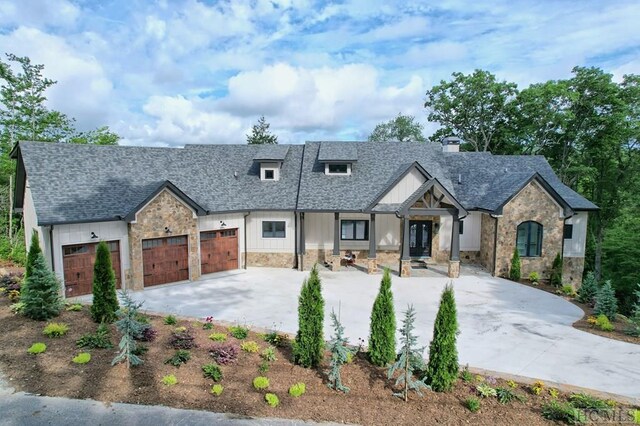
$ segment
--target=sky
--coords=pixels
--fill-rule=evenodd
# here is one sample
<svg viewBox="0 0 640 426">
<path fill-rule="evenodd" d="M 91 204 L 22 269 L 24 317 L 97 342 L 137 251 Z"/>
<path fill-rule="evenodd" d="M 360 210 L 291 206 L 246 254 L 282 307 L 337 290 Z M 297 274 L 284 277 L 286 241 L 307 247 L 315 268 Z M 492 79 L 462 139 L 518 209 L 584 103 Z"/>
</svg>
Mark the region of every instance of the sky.
<svg viewBox="0 0 640 426">
<path fill-rule="evenodd" d="M 348 0 L 335 2 L 304 0 L 197 1 L 193 0 L 105 0 L 101 1 L 39 0 L 1 0 L 0 5 L 0 51 L 28 57 L 45 66 L 44 75 L 58 82 L 47 91 L 47 106 L 75 118 L 80 131 L 107 125 L 122 137 L 125 145 L 180 146 L 189 143 L 246 143 L 246 134 L 263 114 L 281 143 L 302 143 L 306 140 L 365 140 L 377 123 L 389 120 L 400 113 L 415 116 L 429 136 L 438 126 L 426 121 L 425 92 L 455 72 L 469 73 L 478 68 L 491 71 L 500 79 L 515 82 L 521 89 L 533 83 L 570 77 L 573 66 L 598 66 L 620 80 L 623 74 L 640 74 L 640 0 L 543 0 L 409 1 Z"/>
</svg>

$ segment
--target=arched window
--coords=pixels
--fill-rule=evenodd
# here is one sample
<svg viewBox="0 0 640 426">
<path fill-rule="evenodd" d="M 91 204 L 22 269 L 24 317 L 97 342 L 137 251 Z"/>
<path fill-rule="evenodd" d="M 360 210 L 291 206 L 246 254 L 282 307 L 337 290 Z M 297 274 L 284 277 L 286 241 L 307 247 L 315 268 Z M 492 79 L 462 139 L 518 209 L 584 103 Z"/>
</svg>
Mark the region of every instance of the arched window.
<svg viewBox="0 0 640 426">
<path fill-rule="evenodd" d="M 543 226 L 537 222 L 531 221 L 523 222 L 517 227 L 517 240 L 516 244 L 520 257 L 536 257 L 541 256 L 541 252 L 543 231 Z"/>
</svg>

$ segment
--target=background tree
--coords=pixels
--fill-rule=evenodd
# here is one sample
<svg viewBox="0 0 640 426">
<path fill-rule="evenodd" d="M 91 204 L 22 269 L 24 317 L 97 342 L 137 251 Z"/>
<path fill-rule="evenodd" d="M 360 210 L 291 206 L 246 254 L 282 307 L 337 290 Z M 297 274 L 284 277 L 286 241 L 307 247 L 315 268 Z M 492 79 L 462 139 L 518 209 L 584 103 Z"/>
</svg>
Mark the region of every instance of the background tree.
<svg viewBox="0 0 640 426">
<path fill-rule="evenodd" d="M 35 320 L 47 320 L 59 315 L 62 305 L 60 294 L 60 284 L 53 272 L 48 269 L 42 252 L 38 254 L 32 266 L 30 275 L 26 278 L 25 283 L 22 289 L 20 301 L 24 303 L 23 315 Z"/>
<path fill-rule="evenodd" d="M 39 236 L 37 231 L 33 230 L 32 236 L 26 263 L 25 268 L 25 278 L 32 274 L 33 266 L 38 256 L 42 254 L 42 251 L 40 247 L 39 240 Z"/>
<path fill-rule="evenodd" d="M 578 291 L 577 296 L 577 300 L 582 303 L 588 304 L 589 306 L 593 306 L 598 290 L 598 283 L 594 273 L 592 271 L 588 272 L 581 285 Z"/>
<path fill-rule="evenodd" d="M 94 321 L 101 323 L 112 323 L 116 318 L 116 313 L 119 308 L 116 292 L 116 279 L 111 260 L 111 255 L 107 242 L 101 241 L 96 248 L 96 257 L 94 265 L 93 285 L 92 289 L 93 295 L 93 303 L 91 307 L 91 314 Z"/>
<path fill-rule="evenodd" d="M 399 142 L 412 141 L 425 142 L 426 140 L 423 134 L 423 126 L 415 120 L 415 116 L 403 115 L 399 113 L 398 116 L 392 119 L 387 122 L 378 124 L 371 133 L 368 138 L 369 141 L 381 142 L 388 141 L 401 141 Z"/>
<path fill-rule="evenodd" d="M 322 360 L 325 346 L 323 336 L 324 308 L 324 302 L 321 291 L 321 281 L 317 269 L 317 265 L 314 265 L 308 280 L 306 278 L 303 284 L 299 298 L 298 315 L 298 331 L 293 346 L 293 354 L 294 362 L 304 367 L 317 367 Z"/>
<path fill-rule="evenodd" d="M 385 366 L 390 362 L 394 360 L 396 356 L 395 337 L 396 323 L 391 286 L 391 278 L 389 269 L 385 268 L 383 277 L 380 284 L 379 291 L 374 303 L 370 319 L 370 330 L 368 354 L 371 361 L 374 365 Z"/>
<path fill-rule="evenodd" d="M 433 337 L 429 349 L 429 360 L 427 370 L 427 382 L 434 391 L 442 392 L 451 390 L 458 376 L 459 371 L 458 356 L 456 342 L 458 331 L 457 313 L 453 288 L 449 283 L 442 292 L 440 304 L 434 325 Z"/>
<path fill-rule="evenodd" d="M 119 140 L 121 139 L 119 135 L 111 131 L 108 126 L 104 126 L 97 129 L 86 132 L 79 133 L 71 138 L 69 142 L 77 144 L 109 145 L 117 145 Z"/>
<path fill-rule="evenodd" d="M 258 120 L 257 124 L 252 126 L 252 130 L 250 135 L 247 135 L 247 144 L 278 144 L 277 137 L 269 132 L 270 124 L 266 122 L 265 117 L 261 116 Z"/>
<path fill-rule="evenodd" d="M 597 315 L 605 314 L 610 321 L 615 321 L 617 312 L 617 302 L 614 289 L 613 288 L 610 280 L 607 280 L 599 289 L 596 298 L 594 313 Z"/>
</svg>

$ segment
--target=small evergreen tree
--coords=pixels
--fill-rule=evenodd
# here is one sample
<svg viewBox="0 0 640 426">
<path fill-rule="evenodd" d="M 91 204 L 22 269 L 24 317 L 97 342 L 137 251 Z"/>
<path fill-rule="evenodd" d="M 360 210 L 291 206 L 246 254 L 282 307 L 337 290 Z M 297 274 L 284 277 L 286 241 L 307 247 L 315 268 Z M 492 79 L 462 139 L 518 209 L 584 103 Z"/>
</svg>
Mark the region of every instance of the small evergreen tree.
<svg viewBox="0 0 640 426">
<path fill-rule="evenodd" d="M 31 238 L 31 242 L 28 253 L 25 268 L 25 276 L 24 274 L 25 279 L 30 275 L 35 261 L 39 254 L 43 253 L 42 252 L 39 241 L 39 233 L 34 229 Z"/>
<path fill-rule="evenodd" d="M 563 260 L 559 252 L 553 260 L 552 267 L 550 277 L 551 285 L 558 287 L 562 286 L 562 278 Z"/>
<path fill-rule="evenodd" d="M 614 321 L 617 313 L 617 300 L 615 295 L 615 291 L 612 286 L 611 281 L 607 280 L 599 289 L 596 296 L 594 311 L 596 315 L 604 314 L 609 320 Z"/>
<path fill-rule="evenodd" d="M 370 326 L 369 349 L 369 358 L 374 365 L 385 366 L 394 360 L 396 356 L 395 337 L 396 323 L 391 286 L 391 278 L 389 269 L 385 268 L 383 277 L 380 284 L 379 292 L 376 298 L 372 309 Z"/>
<path fill-rule="evenodd" d="M 299 326 L 297 334 L 293 346 L 293 354 L 294 362 L 304 367 L 317 367 L 323 358 L 323 353 L 325 345 L 323 338 L 324 304 L 321 289 L 321 281 L 317 269 L 316 264 L 311 271 L 309 279 L 304 281 L 299 298 L 298 316 Z"/>
<path fill-rule="evenodd" d="M 22 289 L 20 301 L 24 303 L 23 315 L 35 320 L 47 320 L 59 315 L 62 305 L 60 295 L 60 284 L 53 272 L 48 269 L 43 255 L 40 251 L 37 255 L 32 265 L 31 271 Z"/>
<path fill-rule="evenodd" d="M 598 290 L 598 285 L 597 280 L 593 272 L 589 272 L 584 279 L 582 284 L 578 291 L 577 300 L 582 303 L 588 304 L 592 307 Z"/>
<path fill-rule="evenodd" d="M 146 327 L 146 325 L 138 321 L 138 311 L 144 302 L 134 302 L 125 290 L 121 294 L 124 307 L 119 309 L 116 313 L 119 320 L 115 323 L 117 330 L 123 335 L 119 344 L 120 353 L 112 360 L 112 365 L 125 361 L 128 369 L 131 365 L 136 366 L 142 364 L 143 360 L 138 357 L 135 353 L 137 345 L 135 339 L 140 337 Z"/>
<path fill-rule="evenodd" d="M 333 389 L 341 391 L 345 393 L 349 393 L 349 388 L 342 384 L 341 375 L 341 369 L 344 364 L 348 362 L 349 356 L 355 352 L 347 347 L 348 339 L 343 336 L 344 332 L 344 328 L 332 309 L 330 316 L 334 332 L 334 336 L 327 346 L 331 353 L 330 369 L 326 372 L 329 380 L 328 386 Z"/>
<path fill-rule="evenodd" d="M 93 304 L 91 307 L 91 314 L 94 321 L 100 323 L 112 323 L 116 318 L 116 312 L 119 307 L 116 292 L 116 280 L 114 271 L 112 265 L 110 252 L 107 244 L 103 241 L 98 244 L 96 251 L 96 258 L 94 266 L 93 285 Z"/>
<path fill-rule="evenodd" d="M 250 135 L 247 135 L 247 144 L 278 144 L 277 136 L 273 135 L 269 130 L 270 124 L 266 120 L 264 116 L 261 116 L 259 119 L 257 124 L 252 126 L 252 131 Z"/>
<path fill-rule="evenodd" d="M 459 372 L 458 355 L 456 345 L 458 330 L 457 314 L 453 288 L 450 283 L 445 288 L 442 294 L 439 309 L 435 320 L 433 338 L 430 345 L 429 354 L 429 360 L 427 370 L 427 382 L 433 390 L 440 392 L 451 390 L 457 378 Z"/>
<path fill-rule="evenodd" d="M 400 373 L 395 383 L 396 387 L 402 383 L 403 387 L 401 392 L 394 393 L 394 396 L 402 397 L 405 402 L 408 400 L 408 394 L 409 390 L 414 390 L 418 395 L 422 396 L 421 389 L 431 389 L 424 382 L 414 377 L 414 359 L 422 359 L 424 347 L 417 347 L 417 337 L 413 334 L 415 318 L 415 313 L 413 306 L 409 305 L 404 317 L 402 329 L 399 329 L 401 335 L 400 339 L 401 349 L 396 362 L 390 366 L 387 373 L 388 379 L 391 379 L 398 370 Z"/>
<path fill-rule="evenodd" d="M 509 272 L 509 278 L 514 281 L 519 281 L 521 277 L 521 263 L 518 248 L 517 250 L 517 246 L 514 250 L 511 261 L 511 266 Z"/>
<path fill-rule="evenodd" d="M 638 289 L 634 292 L 636 299 L 636 303 L 634 304 L 631 318 L 627 328 L 625 331 L 628 334 L 636 337 L 640 337 L 640 284 L 637 285 Z"/>
</svg>

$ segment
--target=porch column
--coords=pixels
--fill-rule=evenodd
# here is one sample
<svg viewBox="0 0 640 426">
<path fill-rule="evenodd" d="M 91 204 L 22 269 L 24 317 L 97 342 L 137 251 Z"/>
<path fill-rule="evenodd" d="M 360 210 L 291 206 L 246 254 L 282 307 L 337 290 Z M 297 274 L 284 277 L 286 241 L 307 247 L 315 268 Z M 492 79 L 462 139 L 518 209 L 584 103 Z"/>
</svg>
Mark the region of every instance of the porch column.
<svg viewBox="0 0 640 426">
<path fill-rule="evenodd" d="M 458 212 L 453 214 L 450 251 L 450 258 L 448 268 L 448 276 L 451 278 L 455 278 L 459 277 L 460 269 L 460 241 L 459 228 L 460 222 Z"/>
<path fill-rule="evenodd" d="M 340 267 L 340 221 L 339 216 L 340 216 L 339 212 L 334 212 L 334 238 L 333 245 L 332 260 L 331 264 L 332 268 L 332 271 L 337 271 Z"/>
<path fill-rule="evenodd" d="M 410 252 L 409 243 L 410 237 L 409 218 L 406 216 L 404 216 L 402 221 L 403 225 L 402 247 L 401 254 L 401 258 L 399 268 L 399 273 L 400 277 L 407 277 L 411 276 L 411 267 Z"/>
<path fill-rule="evenodd" d="M 371 214 L 370 218 L 369 229 L 369 248 L 367 264 L 367 270 L 369 274 L 377 273 L 377 263 L 376 246 L 377 242 L 376 233 L 376 224 L 375 220 L 376 216 L 375 214 Z"/>
<path fill-rule="evenodd" d="M 304 271 L 304 266 L 303 262 L 304 260 L 304 256 L 306 252 L 305 241 L 305 214 L 300 212 L 300 217 L 299 221 L 300 229 L 299 253 L 299 260 L 298 264 L 299 266 L 299 270 Z"/>
</svg>

